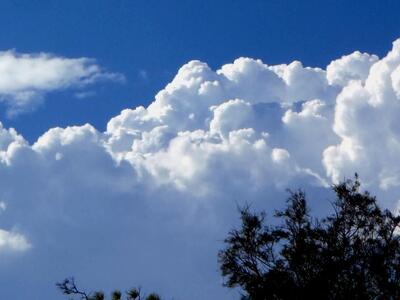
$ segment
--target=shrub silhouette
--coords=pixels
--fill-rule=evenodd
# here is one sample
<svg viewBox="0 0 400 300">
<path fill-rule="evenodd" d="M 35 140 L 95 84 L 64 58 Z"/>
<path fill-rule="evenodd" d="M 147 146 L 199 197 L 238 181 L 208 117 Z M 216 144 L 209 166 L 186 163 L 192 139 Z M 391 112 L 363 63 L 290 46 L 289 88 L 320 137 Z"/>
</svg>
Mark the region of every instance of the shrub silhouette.
<svg viewBox="0 0 400 300">
<path fill-rule="evenodd" d="M 260 300 L 269 299 L 400 299 L 400 239 L 396 231 L 399 227 L 400 217 L 378 207 L 376 199 L 367 192 L 360 192 L 360 182 L 356 173 L 355 179 L 345 181 L 332 187 L 337 197 L 332 203 L 333 213 L 322 219 L 311 217 L 304 191 L 290 192 L 286 209 L 276 212 L 275 216 L 282 221 L 280 225 L 272 226 L 265 225 L 265 213 L 251 213 L 248 207 L 241 209 L 241 228 L 231 231 L 225 241 L 226 248 L 219 252 L 220 268 L 227 287 L 239 287 L 242 291 L 242 299 Z"/>
<path fill-rule="evenodd" d="M 78 289 L 78 288 L 73 277 L 69 278 L 65 278 L 62 282 L 56 283 L 57 288 L 65 295 L 71 296 L 81 300 L 105 300 L 106 298 L 105 294 L 101 291 L 97 291 L 92 293 L 88 293 L 83 290 Z M 145 297 L 142 293 L 140 288 L 132 288 L 126 292 L 126 300 L 162 300 L 156 293 L 152 293 Z M 111 300 L 121 300 L 123 299 L 121 291 L 116 290 L 111 293 Z"/>
</svg>

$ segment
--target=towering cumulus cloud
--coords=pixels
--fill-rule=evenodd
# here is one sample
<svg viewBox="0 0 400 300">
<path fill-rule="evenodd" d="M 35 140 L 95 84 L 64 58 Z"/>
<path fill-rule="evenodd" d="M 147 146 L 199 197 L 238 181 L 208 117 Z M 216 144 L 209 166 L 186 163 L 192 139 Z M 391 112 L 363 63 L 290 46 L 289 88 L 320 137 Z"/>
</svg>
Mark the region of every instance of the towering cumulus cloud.
<svg viewBox="0 0 400 300">
<path fill-rule="evenodd" d="M 216 270 L 215 255 L 219 241 L 233 221 L 236 205 L 247 201 L 271 211 L 284 199 L 281 193 L 286 187 L 301 187 L 318 190 L 358 172 L 366 187 L 379 196 L 385 206 L 396 210 L 400 189 L 400 88 L 400 40 L 394 42 L 392 50 L 383 58 L 357 51 L 333 61 L 325 69 L 304 67 L 301 62 L 270 66 L 259 60 L 241 58 L 214 71 L 204 62 L 192 61 L 181 67 L 172 81 L 157 94 L 149 106 L 124 110 L 109 121 L 105 132 L 100 132 L 88 124 L 80 127 L 52 128 L 31 145 L 13 129 L 0 128 L 0 198 L 8 207 L 1 213 L 0 252 L 25 252 L 50 277 L 73 273 L 101 284 L 102 278 L 97 271 L 103 269 L 117 282 L 124 282 L 125 275 L 130 274 L 129 281 L 136 280 L 153 286 L 166 295 L 189 299 L 206 299 L 209 293 L 223 296 Z M 40 55 L 34 57 L 3 53 L 0 57 L 0 94 L 17 101 L 30 98 L 30 93 L 42 93 L 57 87 L 89 82 L 100 76 L 97 68 L 84 60 L 70 61 Z M 44 61 L 48 67 L 42 77 L 36 75 L 36 60 Z M 65 73 L 52 72 L 54 65 L 65 66 Z M 32 65 L 32 73 L 25 71 L 26 64 Z M 113 263 L 104 262 L 111 256 Z"/>
</svg>

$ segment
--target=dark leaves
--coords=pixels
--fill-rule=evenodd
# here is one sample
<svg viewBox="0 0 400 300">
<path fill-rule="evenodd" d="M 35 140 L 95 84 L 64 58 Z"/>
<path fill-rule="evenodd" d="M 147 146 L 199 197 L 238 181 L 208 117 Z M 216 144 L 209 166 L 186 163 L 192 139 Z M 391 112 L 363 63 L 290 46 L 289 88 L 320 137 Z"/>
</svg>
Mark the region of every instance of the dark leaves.
<svg viewBox="0 0 400 300">
<path fill-rule="evenodd" d="M 368 193 L 360 191 L 360 184 L 357 174 L 354 181 L 348 180 L 332 187 L 337 196 L 333 204 L 333 213 L 324 219 L 310 218 L 304 191 L 291 192 L 286 209 L 275 214 L 276 217 L 282 219 L 282 225 L 271 227 L 265 225 L 265 215 L 251 213 L 247 207 L 241 211 L 241 229 L 231 231 L 225 241 L 227 247 L 219 253 L 220 267 L 228 287 L 241 287 L 244 292 L 243 299 L 303 299 L 307 298 L 332 299 L 400 299 L 400 241 L 396 231 L 399 226 L 400 218 L 387 210 L 382 211 L 378 206 L 375 198 Z"/>
<path fill-rule="evenodd" d="M 70 295 L 68 296 L 77 297 L 74 299 L 89 300 L 104 300 L 107 298 L 103 292 L 99 291 L 91 293 L 86 293 L 85 291 L 78 289 L 76 284 L 74 278 L 71 277 L 63 280 L 62 282 L 56 284 L 57 288 L 65 295 Z M 157 294 L 153 293 L 147 295 L 147 297 L 143 296 L 140 288 L 132 288 L 126 292 L 126 300 L 162 300 Z M 111 300 L 122 300 L 122 292 L 116 290 L 111 293 Z"/>
</svg>

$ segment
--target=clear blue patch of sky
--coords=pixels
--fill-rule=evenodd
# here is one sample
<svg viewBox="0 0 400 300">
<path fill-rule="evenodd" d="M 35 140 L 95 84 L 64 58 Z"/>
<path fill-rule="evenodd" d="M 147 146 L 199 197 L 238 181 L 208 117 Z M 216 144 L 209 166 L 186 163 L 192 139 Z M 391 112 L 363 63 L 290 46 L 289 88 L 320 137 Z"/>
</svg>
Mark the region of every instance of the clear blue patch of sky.
<svg viewBox="0 0 400 300">
<path fill-rule="evenodd" d="M 50 127 L 82 124 L 88 122 L 103 131 L 108 120 L 125 108 L 149 104 L 154 98 L 155 93 L 168 83 L 181 65 L 192 59 L 199 59 L 208 63 L 214 69 L 241 56 L 260 58 L 267 64 L 288 63 L 295 59 L 300 60 L 306 65 L 324 67 L 333 59 L 358 49 L 383 56 L 391 47 L 391 42 L 400 36 L 400 1 L 361 1 L 339 0 L 326 1 L 244 0 L 179 0 L 164 1 L 156 0 L 94 1 L 70 0 L 66 1 L 46 0 L 2 0 L 0 4 L 0 50 L 15 49 L 19 52 L 48 52 L 67 57 L 94 57 L 100 65 L 112 71 L 124 73 L 128 81 L 124 84 L 103 83 L 88 89 L 92 94 L 82 99 L 75 97 L 73 91 L 58 92 L 47 95 L 45 104 L 33 112 L 11 119 L 6 119 L 4 107 L 0 111 L 0 117 L 5 126 L 12 126 L 32 142 Z M 144 79 L 143 70 L 148 75 Z"/>
</svg>

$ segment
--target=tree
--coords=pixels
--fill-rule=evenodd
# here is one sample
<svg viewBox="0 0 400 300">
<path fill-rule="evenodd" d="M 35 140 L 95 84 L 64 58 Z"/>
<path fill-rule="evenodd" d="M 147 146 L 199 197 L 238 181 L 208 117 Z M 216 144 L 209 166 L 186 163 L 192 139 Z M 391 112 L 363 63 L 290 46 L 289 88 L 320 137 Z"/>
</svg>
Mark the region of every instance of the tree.
<svg viewBox="0 0 400 300">
<path fill-rule="evenodd" d="M 265 213 L 252 213 L 248 207 L 241 209 L 241 228 L 231 231 L 225 241 L 226 248 L 219 252 L 219 261 L 222 274 L 226 280 L 225 285 L 231 288 L 240 287 L 243 292 L 242 299 L 254 300 L 277 299 L 400 299 L 400 237 L 396 231 L 399 227 L 400 217 L 393 215 L 390 211 L 380 209 L 375 198 L 368 193 L 360 191 L 360 182 L 356 173 L 355 180 L 347 180 L 332 187 L 337 198 L 332 202 L 333 213 L 322 219 L 311 217 L 304 191 L 291 192 L 285 209 L 274 214 L 281 222 L 278 226 L 269 226 L 265 224 Z"/>
<path fill-rule="evenodd" d="M 105 300 L 106 298 L 104 292 L 98 291 L 92 293 L 88 293 L 83 290 L 78 289 L 78 288 L 73 277 L 70 278 L 65 278 L 62 282 L 56 283 L 57 288 L 65 295 L 71 296 L 81 300 Z M 162 300 L 157 294 L 153 293 L 149 294 L 147 297 L 143 296 L 140 288 L 132 288 L 126 292 L 126 300 Z M 120 290 L 116 290 L 111 293 L 111 300 L 122 300 L 122 294 Z"/>
</svg>

